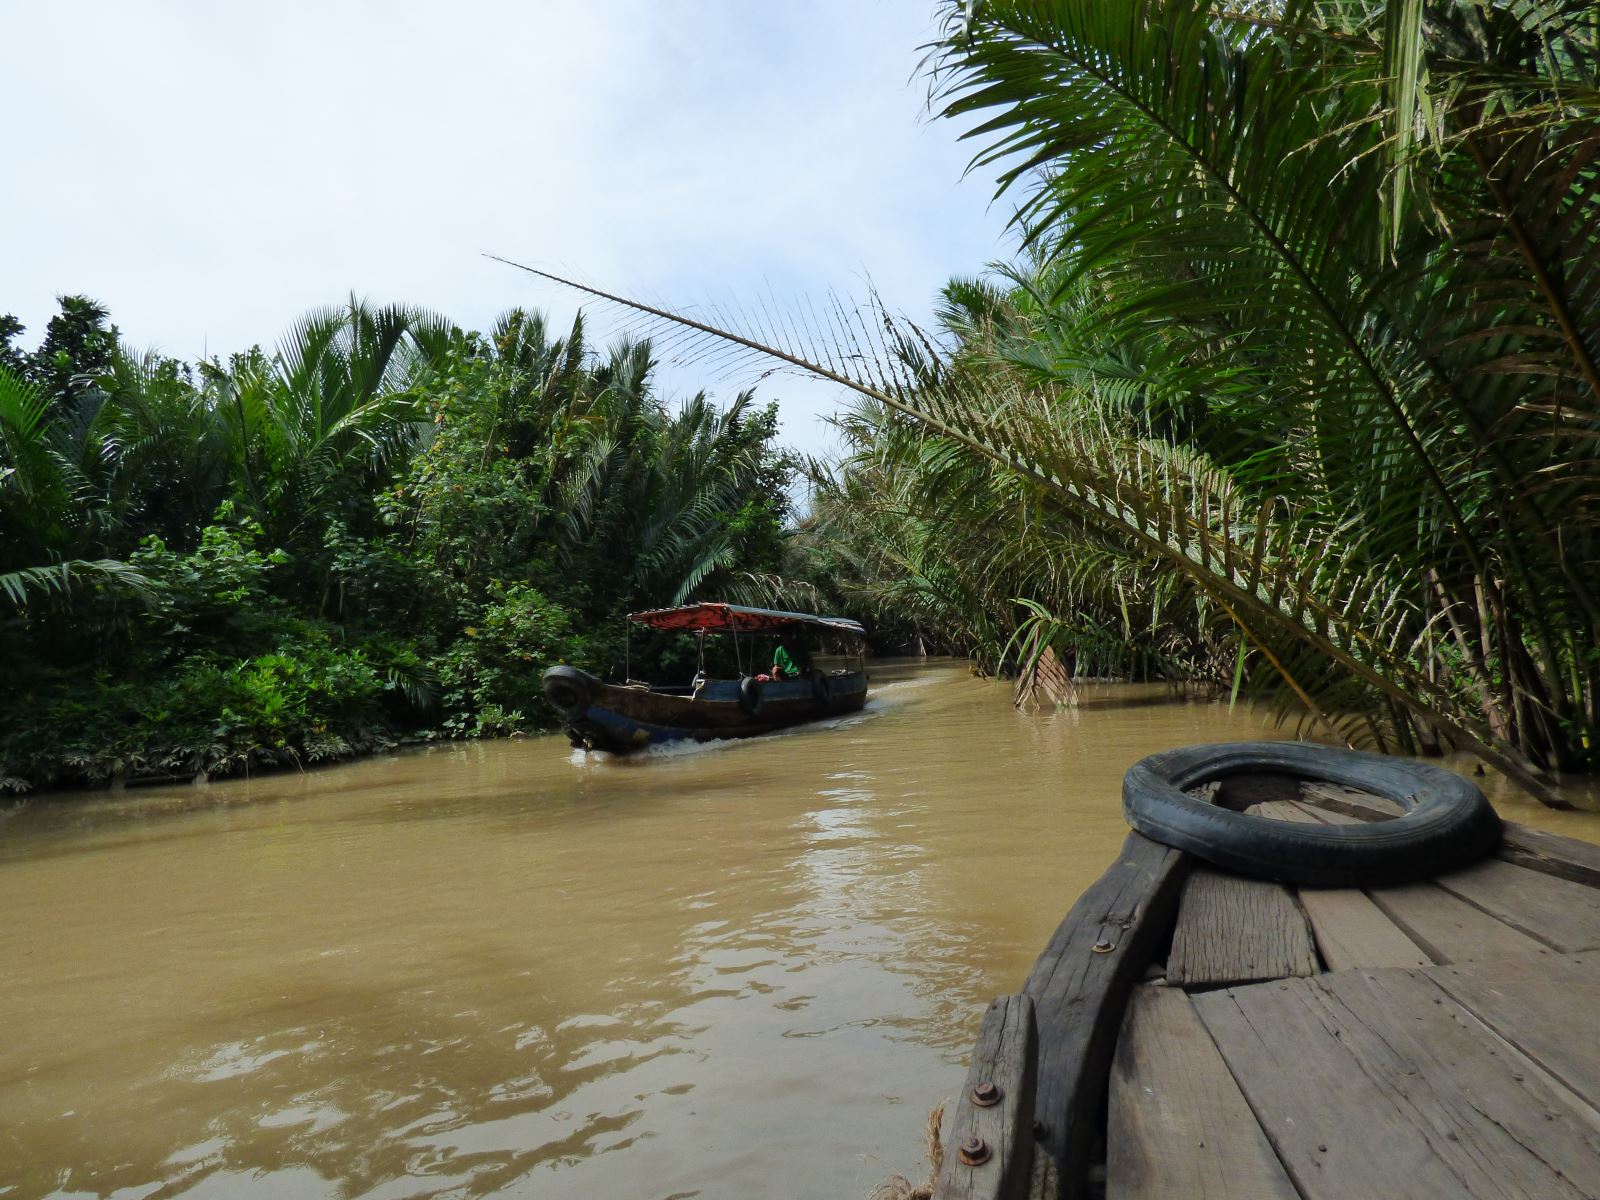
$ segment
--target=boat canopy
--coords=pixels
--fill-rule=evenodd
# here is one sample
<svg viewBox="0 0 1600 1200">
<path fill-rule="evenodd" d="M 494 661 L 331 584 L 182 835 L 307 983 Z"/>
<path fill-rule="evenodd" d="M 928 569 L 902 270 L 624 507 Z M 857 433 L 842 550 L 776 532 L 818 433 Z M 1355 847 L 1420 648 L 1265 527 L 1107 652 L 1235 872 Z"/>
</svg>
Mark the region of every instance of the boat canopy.
<svg viewBox="0 0 1600 1200">
<path fill-rule="evenodd" d="M 692 632 L 779 632 L 804 627 L 815 628 L 864 637 L 865 629 L 860 623 L 846 618 L 823 616 L 711 602 L 644 611 L 628 614 L 628 620 L 657 629 Z"/>
</svg>

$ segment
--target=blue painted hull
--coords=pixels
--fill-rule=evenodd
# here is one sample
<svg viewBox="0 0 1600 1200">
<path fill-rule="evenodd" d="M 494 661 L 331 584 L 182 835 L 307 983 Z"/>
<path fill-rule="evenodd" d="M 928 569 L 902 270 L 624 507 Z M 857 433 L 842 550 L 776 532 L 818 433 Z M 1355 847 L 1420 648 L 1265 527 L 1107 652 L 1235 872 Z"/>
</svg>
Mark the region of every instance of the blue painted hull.
<svg viewBox="0 0 1600 1200">
<path fill-rule="evenodd" d="M 566 730 L 576 747 L 627 754 L 651 746 L 689 740 L 704 741 L 756 736 L 792 726 L 859 710 L 867 699 L 866 675 L 859 671 L 763 683 L 755 691 L 755 697 L 741 698 L 741 681 L 711 680 L 695 695 L 610 685 L 572 668 L 558 666 L 545 674 L 546 694 L 563 714 Z"/>
</svg>

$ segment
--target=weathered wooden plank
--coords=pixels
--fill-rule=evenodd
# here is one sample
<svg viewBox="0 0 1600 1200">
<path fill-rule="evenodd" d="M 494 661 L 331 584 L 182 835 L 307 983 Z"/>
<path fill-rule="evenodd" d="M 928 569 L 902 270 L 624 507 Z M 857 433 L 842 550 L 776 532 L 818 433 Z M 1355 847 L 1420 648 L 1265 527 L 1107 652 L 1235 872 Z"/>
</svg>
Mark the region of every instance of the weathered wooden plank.
<svg viewBox="0 0 1600 1200">
<path fill-rule="evenodd" d="M 1287 807 L 1298 811 L 1306 818 L 1329 824 L 1341 824 L 1364 823 L 1369 820 L 1380 819 L 1390 819 L 1389 815 L 1378 817 L 1369 816 L 1364 817 L 1343 809 L 1322 807 L 1308 800 L 1289 801 Z"/>
<path fill-rule="evenodd" d="M 1432 965 L 1434 960 L 1364 893 L 1356 889 L 1304 889 L 1299 890 L 1298 897 L 1311 923 L 1319 951 L 1330 971 L 1385 967 L 1415 967 Z"/>
<path fill-rule="evenodd" d="M 1415 967 L 1432 965 L 1433 961 L 1362 891 L 1351 888 L 1301 888 L 1297 890 L 1297 898 L 1308 918 L 1320 955 L 1329 970 L 1383 967 Z M 1320 820 L 1296 802 L 1276 802 L 1257 805 L 1252 811 L 1272 819 L 1307 822 Z"/>
<path fill-rule="evenodd" d="M 1191 1200 L 1297 1200 L 1297 1195 L 1205 1027 L 1194 1012 L 1189 997 L 1179 989 L 1144 986 L 1134 989 L 1117 1047 L 1110 1079 L 1107 1143 L 1107 1200 L 1163 1200 L 1177 1196 Z"/>
<path fill-rule="evenodd" d="M 1262 816 L 1271 819 L 1309 821 L 1316 819 L 1290 799 L 1254 803 L 1244 810 L 1247 814 Z"/>
<path fill-rule="evenodd" d="M 942 1165 L 934 1195 L 939 1200 L 1026 1200 L 1033 1176 L 1035 1080 L 1037 1050 L 1033 1002 L 1026 994 L 994 999 L 984 1016 L 964 1087 L 949 1127 Z M 963 1143 L 983 1148 L 976 1154 L 962 1155 Z"/>
<path fill-rule="evenodd" d="M 1168 983 L 1191 987 L 1315 974 L 1319 967 L 1306 919 L 1288 889 L 1275 882 L 1246 878 L 1199 865 L 1191 871 L 1183 890 L 1167 970 Z"/>
<path fill-rule="evenodd" d="M 1600 1109 L 1600 1010 L 1600 954 L 1581 954 L 1569 956 L 1553 955 L 1533 973 L 1522 962 L 1505 961 L 1432 968 L 1424 972 L 1461 1004 L 1596 1109 Z"/>
<path fill-rule="evenodd" d="M 1301 796 L 1319 808 L 1339 812 L 1365 820 L 1387 819 L 1400 815 L 1403 811 L 1402 805 L 1390 800 L 1336 784 L 1304 780 L 1300 785 Z"/>
<path fill-rule="evenodd" d="M 1523 932 L 1564 953 L 1600 947 L 1600 890 L 1497 859 L 1489 859 L 1457 872 L 1442 876 L 1433 881 L 1440 887 Z"/>
<path fill-rule="evenodd" d="M 1088 1146 L 1096 1126 L 1111 1056 L 1127 996 L 1169 927 L 1187 861 L 1185 854 L 1130 832 L 1117 861 L 1076 902 L 1033 967 L 1024 990 L 1034 1000 L 1039 1042 L 1035 1114 L 1042 1127 L 1042 1144 L 1058 1163 L 1060 1200 L 1076 1200 L 1084 1189 Z"/>
<path fill-rule="evenodd" d="M 1494 852 L 1495 857 L 1543 874 L 1555 876 L 1593 888 L 1600 888 L 1600 846 L 1564 837 L 1517 823 L 1503 822 L 1501 842 Z M 1386 819 L 1399 813 L 1401 806 L 1382 798 L 1325 783 L 1306 782 L 1301 785 L 1303 796 L 1320 810 L 1331 810 L 1364 819 Z"/>
<path fill-rule="evenodd" d="M 1216 991 L 1192 1000 L 1297 1188 L 1307 1200 L 1342 1200 L 1378 1196 L 1423 1200 L 1454 1197 L 1502 1200 L 1576 1200 L 1600 1195 L 1600 1130 L 1568 1104 L 1564 1094 L 1419 971 L 1352 971 Z"/>
<path fill-rule="evenodd" d="M 1506 957 L 1540 956 L 1549 953 L 1546 944 L 1437 885 L 1434 881 L 1369 890 L 1368 894 L 1381 911 L 1437 963 L 1454 963 Z M 1307 807 L 1317 818 L 1334 824 L 1359 820 L 1344 811 L 1325 811 Z"/>
<path fill-rule="evenodd" d="M 1512 957 L 1525 959 L 1547 957 L 1552 953 L 1547 946 L 1431 883 L 1421 883 L 1369 890 L 1368 894 L 1377 906 L 1436 962 L 1443 964 Z"/>
<path fill-rule="evenodd" d="M 1574 840 L 1519 824 L 1504 823 L 1501 843 L 1496 852 L 1497 857 L 1532 870 L 1572 881 L 1591 888 L 1600 888 L 1600 846 Z"/>
</svg>

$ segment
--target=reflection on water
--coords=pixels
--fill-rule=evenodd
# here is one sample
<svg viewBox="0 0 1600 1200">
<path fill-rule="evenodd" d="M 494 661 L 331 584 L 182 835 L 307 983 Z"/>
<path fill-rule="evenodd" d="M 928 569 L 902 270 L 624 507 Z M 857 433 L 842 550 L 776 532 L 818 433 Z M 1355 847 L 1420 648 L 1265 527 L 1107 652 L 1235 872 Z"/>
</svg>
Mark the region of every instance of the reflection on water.
<svg viewBox="0 0 1600 1200">
<path fill-rule="evenodd" d="M 1103 869 L 1122 840 L 1119 777 L 1134 758 L 1175 744 L 1264 736 L 1258 721 L 1219 705 L 1154 703 L 1159 689 L 1099 688 L 1071 713 L 1016 715 L 1003 689 L 952 666 L 878 668 L 869 710 L 824 729 L 629 762 L 574 756 L 560 737 L 435 749 L 318 772 L 29 808 L 0 821 L 0 1197 L 260 1197 L 860 1195 L 892 1170 L 913 1171 L 927 1108 L 960 1085 L 963 1059 L 989 996 L 1014 989 L 1071 900 Z M 1503 798 L 1516 817 L 1600 840 L 1600 817 L 1552 816 Z"/>
</svg>

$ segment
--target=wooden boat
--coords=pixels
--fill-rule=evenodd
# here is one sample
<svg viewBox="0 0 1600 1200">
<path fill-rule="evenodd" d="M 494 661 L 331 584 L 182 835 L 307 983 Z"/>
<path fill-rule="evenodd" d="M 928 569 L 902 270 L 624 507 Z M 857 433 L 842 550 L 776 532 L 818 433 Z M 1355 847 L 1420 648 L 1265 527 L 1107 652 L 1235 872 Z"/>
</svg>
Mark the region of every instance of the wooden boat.
<svg viewBox="0 0 1600 1200">
<path fill-rule="evenodd" d="M 859 710 L 866 701 L 867 683 L 864 660 L 865 629 L 853 620 L 719 603 L 703 603 L 629 614 L 629 624 L 700 637 L 701 670 L 685 685 L 654 685 L 632 680 L 612 685 L 568 665 L 550 667 L 543 676 L 544 695 L 563 717 L 564 726 L 575 747 L 622 754 L 673 741 L 742 738 Z M 756 658 L 754 640 L 760 634 L 811 640 L 837 653 L 815 653 L 799 678 L 764 679 Z M 709 678 L 704 671 L 704 638 L 711 633 L 734 638 L 735 660 L 750 668 L 734 678 Z"/>
<path fill-rule="evenodd" d="M 1019 992 L 993 1001 L 982 1023 L 967 1079 L 947 1125 L 933 1196 L 946 1198 L 1227 1197 L 1237 1200 L 1600 1196 L 1600 847 L 1507 823 L 1486 858 L 1416 882 L 1348 887 L 1290 885 L 1227 871 L 1134 831 L 1111 868 L 1076 901 Z M 1372 792 L 1287 775 L 1241 774 L 1213 783 L 1211 801 L 1225 809 L 1326 831 L 1393 819 L 1402 807 Z"/>
</svg>

